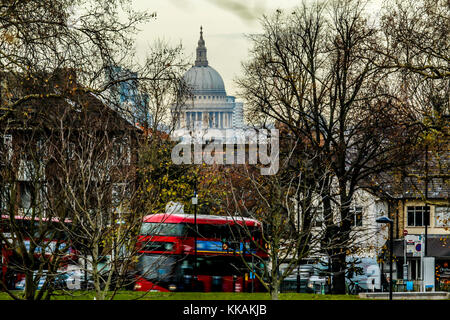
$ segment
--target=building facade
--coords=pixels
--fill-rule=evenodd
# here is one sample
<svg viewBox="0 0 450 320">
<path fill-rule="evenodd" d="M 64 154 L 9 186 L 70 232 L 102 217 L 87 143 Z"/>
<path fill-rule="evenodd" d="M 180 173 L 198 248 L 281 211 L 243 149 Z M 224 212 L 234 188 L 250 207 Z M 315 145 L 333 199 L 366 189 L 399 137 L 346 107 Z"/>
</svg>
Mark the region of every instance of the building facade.
<svg viewBox="0 0 450 320">
<path fill-rule="evenodd" d="M 386 180 L 390 182 L 384 187 L 385 194 L 389 194 L 390 214 L 394 219 L 394 244 L 393 248 L 394 260 L 394 280 L 401 285 L 405 285 L 405 280 L 412 281 L 414 285 L 414 290 L 423 290 L 422 282 L 424 277 L 423 257 L 430 257 L 434 259 L 435 275 L 434 287 L 430 290 L 450 291 L 450 285 L 450 179 L 449 171 L 450 159 L 450 153 L 448 135 L 449 116 L 443 116 L 442 138 L 424 147 L 423 153 L 398 177 L 391 175 Z"/>
<path fill-rule="evenodd" d="M 223 80 L 220 74 L 213 68 L 209 64 L 207 57 L 207 51 L 203 37 L 203 31 L 200 27 L 200 37 L 196 51 L 196 57 L 195 64 L 184 74 L 184 79 L 191 95 L 184 105 L 180 106 L 175 106 L 171 109 L 178 114 L 177 126 L 172 137 L 179 138 L 194 130 L 202 132 L 203 137 L 219 140 L 228 130 L 228 135 L 238 129 L 244 129 L 243 110 L 243 103 L 236 101 L 235 97 L 227 94 Z"/>
</svg>

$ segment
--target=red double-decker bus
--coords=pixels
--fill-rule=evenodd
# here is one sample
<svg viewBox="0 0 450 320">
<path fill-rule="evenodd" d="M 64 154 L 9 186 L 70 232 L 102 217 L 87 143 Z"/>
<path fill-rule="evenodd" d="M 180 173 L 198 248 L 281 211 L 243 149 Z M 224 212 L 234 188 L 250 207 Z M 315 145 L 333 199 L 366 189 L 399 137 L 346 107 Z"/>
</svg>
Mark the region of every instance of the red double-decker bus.
<svg viewBox="0 0 450 320">
<path fill-rule="evenodd" d="M 152 214 L 144 218 L 138 241 L 139 259 L 136 267 L 137 275 L 135 290 L 142 291 L 159 291 L 166 292 L 171 291 L 232 292 L 256 292 L 265 290 L 253 272 L 263 269 L 261 265 L 268 255 L 261 250 L 263 244 L 261 224 L 255 219 L 207 215 L 169 214 Z"/>
<path fill-rule="evenodd" d="M 22 257 L 17 254 L 16 250 L 21 250 L 19 247 L 21 243 L 26 251 L 30 250 L 30 243 L 33 241 L 38 244 L 34 250 L 34 254 L 36 257 L 44 255 L 48 258 L 58 252 L 62 256 L 61 263 L 65 264 L 70 261 L 75 261 L 77 258 L 77 253 L 75 249 L 69 245 L 65 230 L 62 226 L 62 222 L 56 218 L 45 218 L 22 216 L 18 215 L 11 218 L 9 215 L 0 215 L 0 231 L 1 235 L 0 239 L 1 259 L 0 278 L 8 289 L 14 289 L 15 283 L 24 278 Z M 69 219 L 65 219 L 63 224 L 68 225 L 72 223 Z M 45 224 L 43 231 L 39 228 L 39 224 Z M 29 267 L 38 269 L 38 265 Z M 16 232 L 11 224 L 15 224 Z M 39 264 L 39 260 L 35 263 Z M 18 239 L 20 233 L 20 240 Z"/>
</svg>

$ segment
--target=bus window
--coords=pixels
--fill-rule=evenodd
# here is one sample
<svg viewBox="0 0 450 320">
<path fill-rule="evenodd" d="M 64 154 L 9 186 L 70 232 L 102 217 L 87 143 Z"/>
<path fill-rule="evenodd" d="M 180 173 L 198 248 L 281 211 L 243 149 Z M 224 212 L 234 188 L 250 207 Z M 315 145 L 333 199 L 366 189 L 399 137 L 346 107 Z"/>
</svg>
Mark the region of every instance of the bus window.
<svg viewBox="0 0 450 320">
<path fill-rule="evenodd" d="M 243 238 L 248 238 L 254 234 L 254 227 L 246 227 L 237 225 L 223 224 L 219 225 L 209 224 L 197 224 L 198 233 L 198 237 L 205 238 L 219 239 L 223 241 L 231 241 L 229 240 L 239 241 Z M 191 238 L 195 236 L 195 225 L 191 224 L 187 225 L 188 234 Z"/>
<path fill-rule="evenodd" d="M 140 231 L 140 235 L 149 236 L 149 235 L 168 236 L 183 236 L 185 233 L 185 225 L 179 223 L 175 224 L 163 223 L 143 223 Z"/>
</svg>

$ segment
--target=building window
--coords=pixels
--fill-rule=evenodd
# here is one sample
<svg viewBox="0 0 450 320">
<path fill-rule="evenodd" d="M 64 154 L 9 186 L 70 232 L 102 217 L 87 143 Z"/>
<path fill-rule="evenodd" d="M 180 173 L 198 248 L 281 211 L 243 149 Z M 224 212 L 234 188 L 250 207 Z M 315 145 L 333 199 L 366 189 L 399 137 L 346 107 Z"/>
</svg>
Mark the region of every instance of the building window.
<svg viewBox="0 0 450 320">
<path fill-rule="evenodd" d="M 428 206 L 408 206 L 407 209 L 407 222 L 408 226 L 425 226 L 425 225 L 429 226 L 430 216 L 430 207 Z"/>
<path fill-rule="evenodd" d="M 219 112 L 209 112 L 209 128 L 219 128 L 220 123 L 219 122 Z"/>
<path fill-rule="evenodd" d="M 20 182 L 20 198 L 19 207 L 23 209 L 29 209 L 32 207 L 35 197 L 35 192 L 33 184 L 29 182 Z"/>
<path fill-rule="evenodd" d="M 322 226 L 324 222 L 324 217 L 323 208 L 324 207 L 321 206 L 312 208 L 311 207 L 313 218 L 312 226 L 315 227 L 322 227 Z"/>
<path fill-rule="evenodd" d="M 186 115 L 186 123 L 187 129 L 193 129 L 194 127 L 195 118 L 192 113 L 193 112 L 187 112 Z"/>
<path fill-rule="evenodd" d="M 219 128 L 219 112 L 215 112 L 214 119 L 214 128 Z"/>
<path fill-rule="evenodd" d="M 450 207 L 446 206 L 436 206 L 435 209 L 435 227 L 450 227 Z"/>
<path fill-rule="evenodd" d="M 126 183 L 114 183 L 112 186 L 111 194 L 112 206 L 113 211 L 117 212 L 118 213 L 122 213 L 127 211 L 126 209 L 128 205 L 128 201 L 130 200 L 130 197 L 128 189 Z"/>
<path fill-rule="evenodd" d="M 13 150 L 12 143 L 12 135 L 10 134 L 5 134 L 7 135 L 3 135 L 3 145 L 1 149 L 3 149 L 1 151 L 3 156 L 0 160 L 4 160 L 9 161 L 12 159 Z"/>
<path fill-rule="evenodd" d="M 202 124 L 203 122 L 202 117 L 202 115 L 203 117 L 202 112 L 197 112 L 197 120 L 196 124 L 197 128 L 202 128 Z"/>
<path fill-rule="evenodd" d="M 122 164 L 129 165 L 131 162 L 131 150 L 130 143 L 128 137 L 124 136 L 126 137 L 118 138 L 114 138 L 113 141 L 113 146 L 112 153 L 113 159 L 117 164 L 117 162 Z"/>
<path fill-rule="evenodd" d="M 226 128 L 230 128 L 229 114 L 227 113 L 225 113 L 224 116 L 224 127 Z"/>
<path fill-rule="evenodd" d="M 8 210 L 9 206 L 10 198 L 10 190 L 11 186 L 8 184 L 1 185 L 0 183 L 0 209 L 3 210 Z"/>
<path fill-rule="evenodd" d="M 186 124 L 187 128 L 191 130 L 199 128 L 202 128 L 202 112 L 186 112 Z"/>
<path fill-rule="evenodd" d="M 362 207 L 356 206 L 354 207 L 350 207 L 350 216 L 352 220 L 353 224 L 354 227 L 361 226 L 363 225 L 362 221 L 363 223 Z"/>
<path fill-rule="evenodd" d="M 190 119 L 190 114 L 188 111 L 186 114 L 185 120 L 186 124 L 186 128 L 189 129 L 191 128 Z"/>
<path fill-rule="evenodd" d="M 209 112 L 208 119 L 208 126 L 209 128 L 213 128 L 213 113 L 211 112 Z"/>
</svg>

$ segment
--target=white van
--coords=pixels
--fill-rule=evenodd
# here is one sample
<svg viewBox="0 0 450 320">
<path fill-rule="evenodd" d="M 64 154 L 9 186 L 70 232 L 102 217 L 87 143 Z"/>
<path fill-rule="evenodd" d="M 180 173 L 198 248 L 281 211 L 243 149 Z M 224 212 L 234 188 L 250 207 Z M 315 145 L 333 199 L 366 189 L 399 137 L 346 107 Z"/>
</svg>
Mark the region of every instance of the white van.
<svg viewBox="0 0 450 320">
<path fill-rule="evenodd" d="M 364 257 L 347 257 L 347 265 L 348 267 L 346 275 L 346 282 L 349 287 L 352 287 L 356 284 L 359 288 L 357 289 L 364 291 L 381 291 L 381 273 L 379 265 L 377 263 L 376 258 Z M 352 262 L 354 262 L 354 268 L 349 267 Z M 357 271 L 362 272 L 359 275 Z"/>
</svg>

